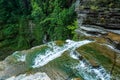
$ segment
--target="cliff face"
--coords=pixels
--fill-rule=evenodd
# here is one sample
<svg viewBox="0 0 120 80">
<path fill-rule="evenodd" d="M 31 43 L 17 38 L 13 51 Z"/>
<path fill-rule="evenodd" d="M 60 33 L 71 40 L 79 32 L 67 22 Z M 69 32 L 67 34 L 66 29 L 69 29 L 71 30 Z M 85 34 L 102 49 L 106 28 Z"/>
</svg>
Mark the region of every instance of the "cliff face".
<svg viewBox="0 0 120 80">
<path fill-rule="evenodd" d="M 105 28 L 110 29 L 120 29 L 120 9 L 116 8 L 117 9 L 106 10 L 104 9 L 96 11 L 90 10 L 91 9 L 87 10 L 85 9 L 86 12 L 82 11 L 80 12 L 87 14 L 87 18 L 85 19 L 84 24 L 91 24 L 98 25 Z"/>
<path fill-rule="evenodd" d="M 88 39 L 95 40 L 95 43 L 86 45 L 88 46 L 83 46 L 80 48 L 76 50 L 94 66 L 92 67 L 96 67 L 98 63 L 104 67 L 109 72 L 110 72 L 111 79 L 119 80 L 120 78 L 120 76 L 116 74 L 120 74 L 120 68 L 117 66 L 120 64 L 119 60 L 120 62 L 120 32 L 120 6 L 118 6 L 119 2 L 117 3 L 115 2 L 119 0 L 108 0 L 110 1 L 104 0 L 83 0 L 79 3 L 79 7 L 78 5 L 75 10 L 76 10 L 78 23 L 78 27 L 76 30 L 78 40 L 81 39 Z M 116 4 L 116 6 L 112 6 L 112 4 Z M 109 2 L 112 1 L 114 2 Z"/>
<path fill-rule="evenodd" d="M 84 20 L 83 24 L 87 24 L 98 25 L 105 28 L 110 29 L 120 29 L 120 6 L 117 5 L 120 3 L 119 0 L 117 3 L 117 0 L 115 1 L 109 0 L 111 1 L 105 1 L 107 0 L 103 1 L 101 0 L 102 1 L 98 0 L 99 1 L 93 0 L 82 0 L 80 4 L 78 10 L 77 8 L 77 13 L 80 14 L 80 13 L 85 14 L 87 15 L 85 19 Z"/>
</svg>

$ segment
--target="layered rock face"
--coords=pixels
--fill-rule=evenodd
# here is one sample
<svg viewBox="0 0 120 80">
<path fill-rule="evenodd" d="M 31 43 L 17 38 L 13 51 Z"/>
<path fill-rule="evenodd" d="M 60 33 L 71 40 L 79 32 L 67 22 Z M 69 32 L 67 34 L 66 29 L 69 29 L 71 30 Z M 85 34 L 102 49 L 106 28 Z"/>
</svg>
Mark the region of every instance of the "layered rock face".
<svg viewBox="0 0 120 80">
<path fill-rule="evenodd" d="M 77 19 L 78 17 L 78 22 L 79 28 L 75 31 L 80 35 L 99 37 L 103 37 L 115 48 L 120 50 L 120 9 L 118 5 L 117 4 L 119 4 L 119 2 L 117 3 L 116 4 L 117 6 L 112 7 L 109 5 L 114 4 L 115 4 L 115 2 L 114 0 L 113 2 L 107 1 L 102 1 L 104 2 L 97 0 L 99 1 L 93 0 L 82 0 L 78 3 L 80 4 L 76 7 L 76 12 L 78 16 Z"/>
<path fill-rule="evenodd" d="M 113 9 L 106 10 L 104 7 L 103 9 L 95 11 L 91 11 L 90 9 L 85 9 L 85 11 L 80 11 L 80 13 L 84 13 L 88 15 L 87 16 L 84 22 L 84 24 L 89 24 L 96 25 L 109 29 L 120 29 L 120 9 L 117 8 Z"/>
<path fill-rule="evenodd" d="M 80 13 L 85 14 L 86 14 L 86 18 L 84 20 L 83 24 L 87 24 L 98 25 L 105 28 L 110 29 L 120 29 L 120 7 L 118 6 L 114 7 L 110 7 L 110 4 L 114 4 L 114 3 L 111 2 L 111 3 L 108 1 L 108 3 L 105 3 L 107 4 L 101 2 L 101 3 L 98 4 L 96 3 L 100 1 L 90 0 L 81 0 L 79 7 L 76 9 L 77 14 L 82 14 Z M 120 3 L 118 1 L 118 3 L 116 5 Z M 103 6 L 100 5 L 104 4 L 103 5 Z M 79 16 L 78 17 L 79 19 Z"/>
</svg>

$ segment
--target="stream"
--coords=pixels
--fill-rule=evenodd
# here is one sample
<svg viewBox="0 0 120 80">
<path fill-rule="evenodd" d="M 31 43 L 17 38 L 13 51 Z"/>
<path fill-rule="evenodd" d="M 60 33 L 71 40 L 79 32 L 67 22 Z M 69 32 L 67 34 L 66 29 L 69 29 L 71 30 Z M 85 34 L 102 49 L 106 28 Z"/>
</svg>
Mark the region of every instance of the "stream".
<svg viewBox="0 0 120 80">
<path fill-rule="evenodd" d="M 31 74 L 26 73 L 26 71 L 23 73 L 25 74 L 19 73 L 19 75 L 13 74 L 17 76 L 14 76 L 9 74 L 9 73 L 2 75 L 10 75 L 6 80 L 27 80 L 27 79 L 31 80 L 35 79 L 36 80 L 52 80 L 51 77 L 55 77 L 56 76 L 49 76 L 49 74 L 37 72 L 34 73 L 34 69 L 40 69 L 48 65 L 54 66 L 54 67 L 59 69 L 63 71 L 68 69 L 69 67 L 70 71 L 74 71 L 75 70 L 78 77 L 80 77 L 81 76 L 83 80 L 110 80 L 110 74 L 101 66 L 100 66 L 96 68 L 92 67 L 92 65 L 85 59 L 80 59 L 81 54 L 77 52 L 75 52 L 76 48 L 77 48 L 84 45 L 94 42 L 94 41 L 87 40 L 79 41 L 78 42 L 70 40 L 66 40 L 66 41 L 63 45 L 59 46 L 55 43 L 57 42 L 50 42 L 46 44 L 42 45 L 48 47 L 44 48 L 45 51 L 44 52 L 40 52 L 44 50 L 41 47 L 41 46 L 34 47 L 28 50 L 24 50 L 23 53 L 22 51 L 20 56 L 20 50 L 12 54 L 14 55 L 9 56 L 8 60 L 10 60 L 10 57 L 14 58 L 17 62 L 18 63 L 22 62 L 29 63 L 31 64 L 24 64 L 26 65 L 32 68 L 33 68 L 33 73 Z M 33 52 L 31 51 L 35 52 L 31 54 L 34 56 L 31 60 L 26 58 L 30 55 L 30 52 Z M 11 70 L 12 67 L 6 66 L 7 70 L 8 70 L 14 73 L 15 72 Z M 70 78 L 71 79 L 75 77 L 76 76 L 72 76 L 68 75 Z M 62 61 L 60 60 L 64 60 L 64 62 L 60 62 L 60 63 L 57 61 Z M 65 56 L 62 55 L 69 55 L 64 59 Z M 60 64 L 62 68 L 63 66 L 64 68 L 64 69 L 59 67 Z M 35 51 L 35 50 L 39 49 L 39 51 L 37 52 Z M 14 69 L 14 64 L 16 63 L 12 63 Z M 66 62 L 67 59 L 69 59 L 70 60 Z M 65 53 L 66 51 L 68 52 L 67 54 Z M 59 80 L 59 76 L 58 79 L 54 79 L 57 80 Z M 76 62 L 71 62 L 71 61 L 75 61 Z M 53 70 L 55 69 L 51 67 Z M 1 79 L 3 78 L 1 75 Z M 58 67 L 57 64 L 57 62 L 58 63 Z M 31 61 L 33 62 L 28 62 Z M 35 54 L 37 53 L 37 55 Z M 55 63 L 56 65 L 54 65 Z M 67 73 L 66 71 L 65 73 Z M 52 74 L 54 75 L 54 73 Z M 65 66 L 67 67 L 64 67 Z M 49 67 L 48 68 L 49 70 Z"/>
<path fill-rule="evenodd" d="M 116 53 L 120 51 L 113 49 L 115 48 L 107 44 L 105 40 L 101 35 L 106 35 L 109 31 L 114 32 L 113 30 L 109 30 L 101 28 L 97 26 L 91 25 L 82 25 L 84 19 L 87 17 L 86 14 L 78 13 L 78 11 L 80 4 L 80 0 L 77 0 L 75 4 L 75 7 L 76 11 L 78 14 L 78 29 L 76 29 L 76 32 L 81 35 L 82 34 L 86 36 L 89 36 L 89 38 L 85 38 L 84 40 L 73 41 L 73 40 L 68 39 L 64 41 L 52 41 L 39 46 L 33 47 L 31 49 L 19 51 L 15 51 L 12 55 L 9 56 L 4 60 L 0 62 L 0 80 L 113 80 L 119 80 L 120 78 L 120 74 L 119 76 L 120 70 L 119 71 L 120 67 L 119 65 L 120 63 L 120 55 L 116 54 Z M 118 29 L 117 31 L 116 29 L 115 33 L 120 34 Z M 90 36 L 94 37 L 98 37 L 97 38 L 91 39 Z M 115 68 L 113 65 L 115 61 Z M 112 71 L 111 67 L 114 68 Z M 113 58 L 114 56 L 114 60 Z"/>
</svg>

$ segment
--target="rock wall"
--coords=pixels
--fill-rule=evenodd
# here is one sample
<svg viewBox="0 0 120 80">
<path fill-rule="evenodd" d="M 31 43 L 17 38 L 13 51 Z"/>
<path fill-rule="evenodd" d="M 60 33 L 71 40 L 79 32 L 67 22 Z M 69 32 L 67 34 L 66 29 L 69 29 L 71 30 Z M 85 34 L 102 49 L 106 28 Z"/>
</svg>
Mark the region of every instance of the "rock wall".
<svg viewBox="0 0 120 80">
<path fill-rule="evenodd" d="M 91 11 L 90 9 L 86 12 L 82 11 L 84 12 L 81 11 L 81 13 L 83 13 L 87 14 L 87 16 L 84 22 L 84 24 L 91 24 L 98 25 L 105 28 L 112 29 L 120 29 L 120 9 L 116 9 L 106 10 L 105 9 L 96 11 Z"/>
<path fill-rule="evenodd" d="M 109 29 L 120 29 L 120 8 L 118 7 L 119 8 L 114 7 L 116 8 L 111 8 L 104 6 L 106 7 L 99 7 L 98 9 L 98 7 L 100 4 L 95 5 L 95 3 L 92 3 L 92 0 L 82 0 L 80 3 L 79 8 L 76 9 L 77 14 L 86 14 L 86 18 L 84 19 L 83 24 L 90 24 L 99 26 Z M 79 19 L 79 16 L 78 17 Z"/>
</svg>

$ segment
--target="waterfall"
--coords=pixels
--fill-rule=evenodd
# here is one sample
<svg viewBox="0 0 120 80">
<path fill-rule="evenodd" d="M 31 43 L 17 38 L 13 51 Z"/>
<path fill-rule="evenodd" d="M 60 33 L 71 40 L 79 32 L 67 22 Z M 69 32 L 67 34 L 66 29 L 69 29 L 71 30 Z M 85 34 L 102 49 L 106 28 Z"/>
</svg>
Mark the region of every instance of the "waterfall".
<svg viewBox="0 0 120 80">
<path fill-rule="evenodd" d="M 58 46 L 54 43 L 50 43 L 46 44 L 51 48 L 52 48 L 52 50 L 48 49 L 47 51 L 46 49 L 45 55 L 40 55 L 42 54 L 37 55 L 37 56 L 34 60 L 34 65 L 31 67 L 35 68 L 40 67 L 45 65 L 51 61 L 61 56 L 65 51 L 69 50 L 71 58 L 79 60 L 79 57 L 77 56 L 81 56 L 80 54 L 75 51 L 75 49 L 81 46 L 92 42 L 93 41 L 85 40 L 76 42 L 71 40 L 66 40 L 67 43 L 63 45 L 65 46 L 60 47 Z M 84 79 L 85 80 L 110 80 L 110 74 L 107 73 L 105 69 L 101 66 L 100 66 L 96 68 L 92 67 L 93 66 L 89 64 L 89 62 L 83 59 L 83 60 L 80 61 L 77 66 L 74 66 L 73 69 L 75 69 L 79 72 L 75 72 L 77 73 L 83 77 Z"/>
<path fill-rule="evenodd" d="M 80 62 L 77 66 L 73 67 L 73 69 L 77 69 L 78 73 L 85 79 L 83 80 L 110 80 L 110 74 L 107 73 L 105 69 L 101 66 L 96 68 L 94 68 L 90 65 L 88 61 L 84 60 L 80 61 Z"/>
<path fill-rule="evenodd" d="M 76 51 L 76 47 L 77 48 L 86 44 L 93 42 L 93 41 L 88 40 L 78 41 L 66 40 L 64 44 L 62 45 L 57 45 L 55 41 L 54 42 L 50 42 L 46 44 L 43 44 L 48 47 L 45 49 L 44 54 L 40 52 L 34 57 L 33 56 L 32 62 L 33 60 L 33 64 L 31 65 L 30 65 L 33 69 L 38 68 L 44 67 L 44 65 L 49 64 L 49 62 L 53 61 L 57 58 L 61 57 L 64 52 L 67 51 L 68 51 L 67 55 L 69 55 L 69 57 L 75 60 L 77 60 L 77 64 L 72 63 L 72 66 L 68 67 L 71 68 L 73 70 L 78 71 L 74 74 L 78 74 L 85 80 L 110 80 L 110 74 L 107 73 L 105 69 L 101 66 L 100 66 L 96 68 L 92 67 L 92 65 L 86 60 L 80 57 L 83 56 L 78 52 Z M 36 72 L 35 74 L 20 74 L 17 76 L 13 76 L 7 79 L 8 80 L 27 80 L 27 79 L 31 80 L 35 79 L 36 80 L 52 80 L 47 76 L 48 75 L 44 73 L 40 73 Z M 26 58 L 27 54 L 28 55 L 30 54 L 26 52 L 30 52 L 33 51 L 37 49 L 41 49 L 40 47 L 42 46 L 36 46 L 38 47 L 34 47 L 29 50 L 23 51 L 21 51 L 21 53 L 18 51 L 15 52 L 12 56 L 16 57 L 17 61 L 20 62 L 28 62 Z M 33 53 L 31 54 L 35 54 L 37 53 Z M 26 54 L 23 54 L 24 53 Z"/>
<path fill-rule="evenodd" d="M 65 46 L 60 47 L 56 45 L 53 43 L 48 43 L 47 46 L 52 49 L 48 49 L 45 53 L 45 55 L 41 55 L 41 54 L 36 57 L 34 61 L 34 65 L 31 67 L 35 68 L 38 67 L 43 66 L 54 59 L 61 56 L 64 52 L 70 49 L 72 49 L 72 50 L 77 48 L 78 47 L 79 47 L 86 44 L 90 43 L 92 41 L 86 40 L 77 42 L 70 40 L 66 40 L 67 44 L 63 45 Z"/>
</svg>

